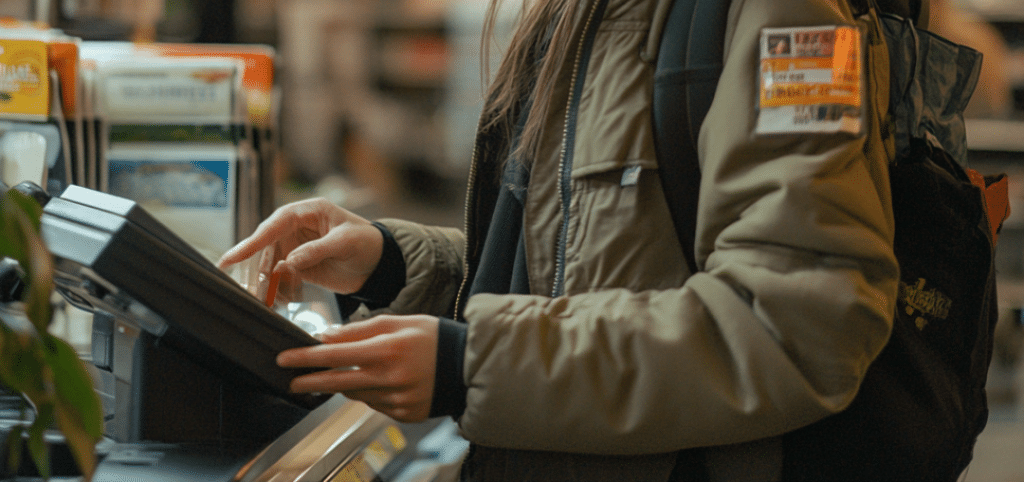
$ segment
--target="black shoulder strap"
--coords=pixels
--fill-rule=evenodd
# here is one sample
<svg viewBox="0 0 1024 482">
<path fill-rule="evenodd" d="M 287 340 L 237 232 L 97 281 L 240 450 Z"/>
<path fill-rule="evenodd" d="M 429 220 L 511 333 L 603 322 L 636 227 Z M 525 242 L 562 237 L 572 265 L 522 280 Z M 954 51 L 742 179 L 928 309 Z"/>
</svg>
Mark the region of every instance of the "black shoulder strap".
<svg viewBox="0 0 1024 482">
<path fill-rule="evenodd" d="M 655 145 L 658 157 L 660 177 L 676 231 L 691 271 L 697 271 L 694 249 L 697 201 L 700 183 L 700 170 L 697 152 L 697 141 L 700 127 L 710 107 L 722 69 L 725 31 L 730 0 L 675 0 L 669 14 L 659 47 L 654 81 L 653 106 Z"/>
</svg>

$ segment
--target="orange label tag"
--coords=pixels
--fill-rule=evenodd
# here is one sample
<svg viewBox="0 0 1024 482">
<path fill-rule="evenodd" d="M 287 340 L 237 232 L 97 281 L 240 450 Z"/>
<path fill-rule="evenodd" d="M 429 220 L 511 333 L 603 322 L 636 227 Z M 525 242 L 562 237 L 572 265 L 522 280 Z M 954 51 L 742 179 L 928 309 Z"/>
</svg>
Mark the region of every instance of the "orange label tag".
<svg viewBox="0 0 1024 482">
<path fill-rule="evenodd" d="M 47 51 L 47 45 L 44 41 L 0 39 L 0 117 L 19 120 L 47 120 L 50 113 L 50 88 Z"/>
<path fill-rule="evenodd" d="M 858 133 L 862 127 L 863 79 L 861 37 L 859 29 L 851 26 L 822 26 L 818 27 L 778 28 L 764 29 L 761 34 L 760 55 L 759 116 L 757 132 L 762 134 L 812 132 L 845 132 Z"/>
</svg>

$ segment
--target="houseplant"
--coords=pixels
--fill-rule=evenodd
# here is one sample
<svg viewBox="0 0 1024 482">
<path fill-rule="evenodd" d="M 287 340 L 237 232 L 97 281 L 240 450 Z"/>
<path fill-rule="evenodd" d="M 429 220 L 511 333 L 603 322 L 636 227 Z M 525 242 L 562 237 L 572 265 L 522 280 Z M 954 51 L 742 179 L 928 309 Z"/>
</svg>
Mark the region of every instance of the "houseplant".
<svg viewBox="0 0 1024 482">
<path fill-rule="evenodd" d="M 96 467 L 95 446 L 102 434 L 102 410 L 83 362 L 67 342 L 49 333 L 48 329 L 52 319 L 53 259 L 40 235 L 41 205 L 30 197 L 10 188 L 0 199 L 0 255 L 17 261 L 25 288 L 19 301 L 0 305 L 0 383 L 13 392 L 20 393 L 32 410 L 32 424 L 19 425 L 10 433 L 8 466 L 16 465 L 21 457 L 21 438 L 25 436 L 29 453 L 41 476 L 48 478 L 50 474 L 49 452 L 44 439 L 45 431 L 55 426 L 62 434 L 85 480 L 91 480 Z"/>
</svg>

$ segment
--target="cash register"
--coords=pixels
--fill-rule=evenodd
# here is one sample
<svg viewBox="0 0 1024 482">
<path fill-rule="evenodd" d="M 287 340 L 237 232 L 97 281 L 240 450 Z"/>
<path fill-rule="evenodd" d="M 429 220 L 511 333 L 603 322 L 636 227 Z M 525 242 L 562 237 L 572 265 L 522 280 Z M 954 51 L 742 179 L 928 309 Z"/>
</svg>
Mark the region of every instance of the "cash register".
<svg viewBox="0 0 1024 482">
<path fill-rule="evenodd" d="M 93 481 L 226 481 L 249 482 L 310 481 L 433 480 L 453 474 L 465 445 L 455 433 L 451 420 L 434 420 L 418 424 L 401 424 L 341 395 L 294 394 L 288 391 L 289 380 L 303 371 L 278 367 L 274 358 L 283 349 L 319 343 L 314 337 L 264 304 L 132 201 L 78 186 L 69 186 L 61 195 L 46 199 L 41 224 L 42 237 L 54 256 L 56 290 L 72 305 L 92 314 L 91 364 L 104 410 L 104 438 L 97 447 L 99 465 Z"/>
</svg>

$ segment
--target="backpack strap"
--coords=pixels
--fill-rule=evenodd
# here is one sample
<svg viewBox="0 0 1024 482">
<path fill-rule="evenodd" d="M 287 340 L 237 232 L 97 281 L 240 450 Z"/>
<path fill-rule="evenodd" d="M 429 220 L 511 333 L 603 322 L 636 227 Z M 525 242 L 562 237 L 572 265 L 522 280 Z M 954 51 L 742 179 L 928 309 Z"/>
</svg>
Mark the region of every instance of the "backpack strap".
<svg viewBox="0 0 1024 482">
<path fill-rule="evenodd" d="M 694 249 L 696 222 L 696 209 L 700 183 L 700 168 L 697 151 L 697 143 L 700 127 L 710 107 L 723 67 L 725 29 L 730 0 L 674 0 L 661 39 L 655 71 L 652 109 L 660 179 L 677 234 L 691 272 L 698 272 Z"/>
</svg>

